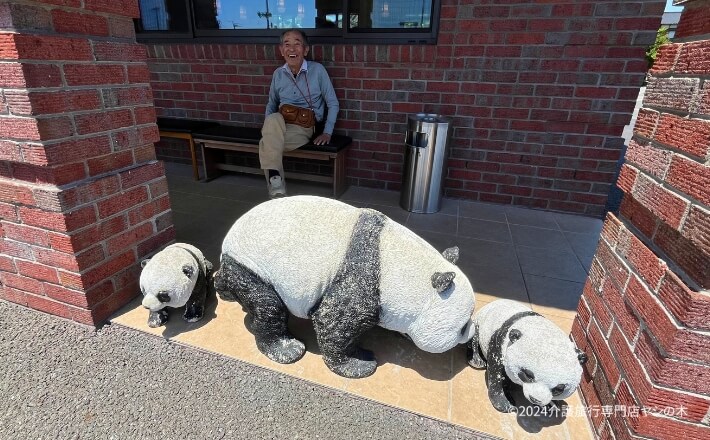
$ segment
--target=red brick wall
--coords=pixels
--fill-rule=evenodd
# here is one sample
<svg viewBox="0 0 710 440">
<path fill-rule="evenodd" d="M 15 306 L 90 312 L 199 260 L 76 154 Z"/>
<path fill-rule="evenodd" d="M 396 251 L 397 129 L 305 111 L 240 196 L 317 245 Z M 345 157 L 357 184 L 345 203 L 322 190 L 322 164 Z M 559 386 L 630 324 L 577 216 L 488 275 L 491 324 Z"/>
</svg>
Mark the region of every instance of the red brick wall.
<svg viewBox="0 0 710 440">
<path fill-rule="evenodd" d="M 311 58 L 324 63 L 333 79 L 342 106 L 336 129 L 356 139 L 348 159 L 348 176 L 352 184 L 398 190 L 400 185 L 407 114 L 422 112 L 440 113 L 454 118 L 451 156 L 447 167 L 446 194 L 453 197 L 581 213 L 594 216 L 602 215 L 623 144 L 620 136 L 631 115 L 646 69 L 644 49 L 654 41 L 664 6 L 663 0 L 638 2 L 553 0 L 521 1 L 497 0 L 485 1 L 444 0 L 442 8 L 438 45 L 314 45 Z M 158 112 L 165 116 L 215 120 L 238 125 L 261 125 L 271 73 L 280 63 L 276 47 L 251 44 L 149 44 L 151 78 Z"/>
<path fill-rule="evenodd" d="M 580 388 L 588 407 L 607 405 L 641 409 L 638 415 L 622 417 L 620 413 L 592 415 L 591 420 L 598 437 L 641 438 L 681 439 L 710 438 L 710 249 L 710 108 L 707 104 L 710 79 L 710 28 L 704 25 L 710 5 L 710 0 L 687 1 L 675 41 L 662 48 L 659 59 L 651 72 L 644 100 L 618 183 L 624 194 L 619 215 L 608 215 L 578 310 L 572 333 L 575 340 L 590 356 Z"/>
<path fill-rule="evenodd" d="M 163 166 L 155 160 L 153 142 L 159 139 L 144 47 L 135 42 L 132 20 L 138 13 L 137 2 L 109 2 L 96 0 L 68 1 L 16 1 L 0 3 L 0 192 L 0 298 L 91 325 L 98 324 L 140 292 L 137 285 L 138 259 L 174 238 Z"/>
</svg>

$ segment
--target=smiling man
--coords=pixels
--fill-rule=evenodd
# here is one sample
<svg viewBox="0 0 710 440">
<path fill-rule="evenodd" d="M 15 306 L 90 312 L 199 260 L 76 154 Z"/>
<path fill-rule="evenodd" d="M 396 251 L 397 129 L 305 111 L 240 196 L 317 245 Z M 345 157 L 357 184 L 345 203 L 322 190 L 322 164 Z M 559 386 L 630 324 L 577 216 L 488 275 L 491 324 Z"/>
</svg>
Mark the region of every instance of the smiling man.
<svg viewBox="0 0 710 440">
<path fill-rule="evenodd" d="M 282 33 L 280 41 L 279 50 L 285 61 L 273 74 L 259 148 L 260 164 L 265 173 L 270 198 L 287 195 L 283 173 L 283 152 L 293 150 L 309 142 L 314 135 L 316 121 L 322 121 L 327 111 L 323 132 L 317 135 L 313 140 L 314 145 L 323 145 L 330 142 L 339 109 L 339 104 L 330 79 L 324 67 L 319 63 L 305 59 L 309 52 L 308 40 L 304 32 L 298 29 L 291 29 Z"/>
</svg>

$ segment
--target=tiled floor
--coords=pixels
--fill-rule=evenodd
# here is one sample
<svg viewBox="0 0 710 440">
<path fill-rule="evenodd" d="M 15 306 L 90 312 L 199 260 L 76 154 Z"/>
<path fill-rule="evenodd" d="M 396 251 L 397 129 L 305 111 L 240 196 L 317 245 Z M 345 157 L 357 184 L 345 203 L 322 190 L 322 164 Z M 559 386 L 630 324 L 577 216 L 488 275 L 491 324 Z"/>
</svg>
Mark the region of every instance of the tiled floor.
<svg viewBox="0 0 710 440">
<path fill-rule="evenodd" d="M 426 354 L 398 335 L 379 329 L 372 330 L 361 343 L 374 352 L 378 360 L 378 369 L 372 377 L 356 380 L 345 379 L 330 372 L 321 361 L 310 322 L 293 319 L 290 323 L 293 333 L 304 340 L 308 350 L 304 358 L 291 365 L 282 365 L 270 361 L 257 350 L 252 336 L 245 327 L 245 316 L 239 304 L 215 300 L 202 322 L 187 325 L 174 313 L 167 326 L 157 330 L 146 327 L 147 313 L 136 300 L 113 319 L 114 323 L 125 325 L 195 347 L 218 353 L 387 404 L 505 438 L 576 439 L 592 438 L 577 393 L 568 399 L 569 411 L 566 418 L 527 417 L 499 413 L 489 404 L 483 372 L 467 367 L 463 345 L 444 354 Z M 414 214 L 399 208 L 399 193 L 351 187 L 340 199 L 356 206 L 374 208 L 412 229 L 440 250 L 457 244 L 460 249 L 459 267 L 467 274 L 476 291 L 477 308 L 497 298 L 509 298 L 525 303 L 557 324 L 565 331 L 569 331 L 602 225 L 601 220 L 513 207 L 445 199 L 442 210 L 435 214 Z M 217 267 L 222 239 L 236 218 L 256 204 L 268 200 L 263 177 L 229 174 L 207 183 L 194 182 L 189 165 L 166 163 L 177 240 L 197 245 Z M 289 194 L 330 195 L 330 186 L 292 181 L 288 182 Z"/>
</svg>

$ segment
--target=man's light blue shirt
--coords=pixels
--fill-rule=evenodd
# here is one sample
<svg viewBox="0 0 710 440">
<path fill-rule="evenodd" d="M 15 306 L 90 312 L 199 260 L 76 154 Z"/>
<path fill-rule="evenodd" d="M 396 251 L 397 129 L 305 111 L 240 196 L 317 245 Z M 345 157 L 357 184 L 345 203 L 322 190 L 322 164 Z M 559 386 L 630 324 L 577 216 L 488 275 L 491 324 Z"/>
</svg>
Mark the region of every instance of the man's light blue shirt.
<svg viewBox="0 0 710 440">
<path fill-rule="evenodd" d="M 280 104 L 290 104 L 307 108 L 314 108 L 317 121 L 322 121 L 326 104 L 328 113 L 324 128 L 324 133 L 332 135 L 339 109 L 339 104 L 329 76 L 322 65 L 314 61 L 308 62 L 304 60 L 298 75 L 294 78 L 287 64 L 280 67 L 273 74 L 266 111 L 267 116 L 278 111 Z M 309 104 L 304 97 L 308 97 Z"/>
</svg>

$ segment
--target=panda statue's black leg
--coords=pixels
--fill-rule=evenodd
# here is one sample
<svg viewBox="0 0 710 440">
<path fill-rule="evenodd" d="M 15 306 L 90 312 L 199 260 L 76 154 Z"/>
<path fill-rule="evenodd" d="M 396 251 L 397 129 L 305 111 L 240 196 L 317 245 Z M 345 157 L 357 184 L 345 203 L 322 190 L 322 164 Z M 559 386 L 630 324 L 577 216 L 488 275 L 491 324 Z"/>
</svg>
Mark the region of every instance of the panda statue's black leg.
<svg viewBox="0 0 710 440">
<path fill-rule="evenodd" d="M 377 365 L 372 353 L 355 345 L 361 335 L 378 323 L 380 303 L 379 288 L 380 263 L 379 252 L 379 237 L 386 218 L 376 211 L 365 211 L 358 220 L 353 232 L 351 241 L 343 263 L 331 285 L 327 288 L 321 301 L 311 313 L 318 342 L 326 365 L 336 374 L 350 378 L 361 378 L 373 374 Z"/>
<path fill-rule="evenodd" d="M 474 368 L 481 369 L 486 368 L 486 362 L 483 358 L 480 351 L 479 344 L 479 332 L 477 323 L 474 323 L 474 334 L 471 341 L 467 342 L 467 354 L 468 364 Z"/>
<path fill-rule="evenodd" d="M 169 314 L 167 310 L 163 309 L 158 311 L 150 311 L 148 319 L 148 326 L 151 328 L 156 328 L 161 326 L 165 324 L 168 320 Z"/>
<path fill-rule="evenodd" d="M 215 286 L 221 299 L 229 301 L 238 301 L 252 317 L 251 329 L 255 336 L 257 348 L 270 359 L 276 362 L 285 364 L 295 362 L 305 354 L 305 347 L 303 343 L 292 336 L 287 327 L 288 313 L 287 308 L 272 286 L 264 281 L 251 270 L 240 264 L 228 255 L 222 255 L 220 270 L 215 275 Z"/>
<path fill-rule="evenodd" d="M 515 406 L 510 401 L 505 391 L 507 378 L 504 367 L 503 365 L 495 366 L 490 363 L 489 362 L 486 376 L 489 400 L 497 411 L 507 413 L 516 411 Z"/>
<path fill-rule="evenodd" d="M 183 317 L 187 322 L 196 322 L 201 320 L 204 315 L 205 305 L 208 289 L 208 280 L 210 276 L 212 268 L 212 265 L 209 261 L 205 260 L 205 264 L 207 271 L 206 273 L 200 272 L 193 291 L 185 306 L 185 311 Z"/>
<path fill-rule="evenodd" d="M 497 330 L 491 338 L 488 345 L 486 378 L 489 398 L 494 408 L 501 412 L 507 413 L 516 411 L 515 407 L 508 398 L 505 391 L 506 382 L 508 379 L 503 361 L 502 347 L 506 339 L 507 330 L 502 328 Z"/>
</svg>

